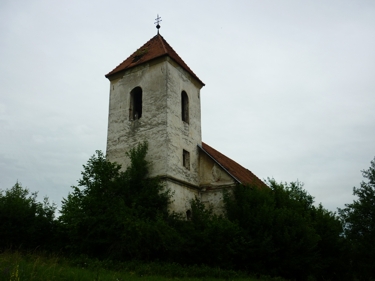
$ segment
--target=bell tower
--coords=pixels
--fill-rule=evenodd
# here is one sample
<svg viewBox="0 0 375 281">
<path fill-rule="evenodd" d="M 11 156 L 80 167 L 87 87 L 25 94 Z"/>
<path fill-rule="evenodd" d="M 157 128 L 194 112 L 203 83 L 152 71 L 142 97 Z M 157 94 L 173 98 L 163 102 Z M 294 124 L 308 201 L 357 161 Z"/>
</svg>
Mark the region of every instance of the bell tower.
<svg viewBox="0 0 375 281">
<path fill-rule="evenodd" d="M 171 189 L 174 193 L 172 209 L 181 212 L 186 212 L 190 207 L 190 200 L 199 195 L 199 148 L 202 144 L 201 133 L 201 120 L 200 89 L 205 85 L 186 64 L 159 33 L 152 38 L 114 69 L 106 75 L 110 82 L 109 112 L 107 142 L 107 158 L 124 166 L 130 165 L 125 153 L 141 142 L 147 141 L 149 146 L 147 160 L 151 162 L 150 176 L 159 176 L 165 181 L 166 187 Z"/>
</svg>

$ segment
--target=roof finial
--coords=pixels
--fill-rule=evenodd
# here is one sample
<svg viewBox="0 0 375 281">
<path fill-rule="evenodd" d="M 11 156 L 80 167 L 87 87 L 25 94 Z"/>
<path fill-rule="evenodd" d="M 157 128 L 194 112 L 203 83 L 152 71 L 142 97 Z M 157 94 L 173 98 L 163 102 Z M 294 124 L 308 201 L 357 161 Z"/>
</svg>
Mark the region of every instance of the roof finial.
<svg viewBox="0 0 375 281">
<path fill-rule="evenodd" d="M 157 34 L 159 34 L 160 25 L 159 24 L 162 20 L 161 21 L 161 16 L 160 18 L 158 14 L 157 13 L 157 18 L 155 20 L 157 21 L 153 24 L 157 24 L 156 27 L 158 31 L 157 30 Z"/>
</svg>

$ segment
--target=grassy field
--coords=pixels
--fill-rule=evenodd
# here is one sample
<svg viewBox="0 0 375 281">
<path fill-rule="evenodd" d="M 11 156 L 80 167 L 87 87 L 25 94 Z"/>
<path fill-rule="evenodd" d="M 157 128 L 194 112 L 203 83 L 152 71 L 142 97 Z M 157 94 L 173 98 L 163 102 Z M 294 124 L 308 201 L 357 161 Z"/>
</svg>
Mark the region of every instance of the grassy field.
<svg viewBox="0 0 375 281">
<path fill-rule="evenodd" d="M 175 264 L 163 264 L 151 263 L 147 264 L 138 262 L 115 263 L 91 260 L 86 258 L 70 259 L 66 259 L 55 256 L 49 256 L 37 254 L 22 254 L 18 252 L 11 252 L 9 251 L 0 253 L 0 280 L 12 281 L 35 280 L 54 280 L 58 281 L 63 280 L 75 281 L 96 280 L 108 280 L 118 281 L 125 280 L 136 281 L 140 280 L 144 281 L 148 280 L 153 281 L 178 280 L 184 281 L 205 280 L 235 280 L 239 281 L 244 280 L 250 281 L 283 280 L 278 278 L 277 279 L 264 277 L 260 279 L 250 277 L 243 273 L 203 267 L 185 267 Z"/>
</svg>

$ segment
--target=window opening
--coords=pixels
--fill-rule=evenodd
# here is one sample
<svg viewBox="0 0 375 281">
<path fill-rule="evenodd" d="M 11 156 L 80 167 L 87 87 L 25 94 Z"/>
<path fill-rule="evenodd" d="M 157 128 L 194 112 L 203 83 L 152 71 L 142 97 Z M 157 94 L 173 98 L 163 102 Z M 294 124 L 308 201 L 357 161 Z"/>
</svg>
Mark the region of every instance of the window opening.
<svg viewBox="0 0 375 281">
<path fill-rule="evenodd" d="M 192 216 L 192 213 L 190 209 L 186 211 L 186 216 L 187 220 L 191 220 Z"/>
<path fill-rule="evenodd" d="M 181 96 L 182 115 L 182 121 L 189 123 L 189 101 L 187 93 L 184 91 L 182 91 Z"/>
<path fill-rule="evenodd" d="M 131 120 L 136 120 L 142 117 L 142 90 L 140 87 L 136 87 L 131 91 L 130 96 L 129 118 Z"/>
<path fill-rule="evenodd" d="M 190 170 L 190 153 L 188 151 L 184 150 L 183 151 L 183 165 L 186 169 Z"/>
</svg>

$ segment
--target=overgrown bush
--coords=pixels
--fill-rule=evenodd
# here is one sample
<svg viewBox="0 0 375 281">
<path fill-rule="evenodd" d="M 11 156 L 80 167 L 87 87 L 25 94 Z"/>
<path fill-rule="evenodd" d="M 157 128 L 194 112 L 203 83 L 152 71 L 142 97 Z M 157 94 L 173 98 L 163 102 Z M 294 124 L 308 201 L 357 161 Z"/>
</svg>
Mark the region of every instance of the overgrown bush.
<svg viewBox="0 0 375 281">
<path fill-rule="evenodd" d="M 176 220 L 174 227 L 178 232 L 182 240 L 180 247 L 174 260 L 183 264 L 192 265 L 205 265 L 227 269 L 236 269 L 235 262 L 236 249 L 239 248 L 242 231 L 238 225 L 221 216 L 214 214 L 212 210 L 204 207 L 204 204 L 197 199 L 191 201 L 191 205 L 192 215 L 191 220 Z"/>
</svg>

